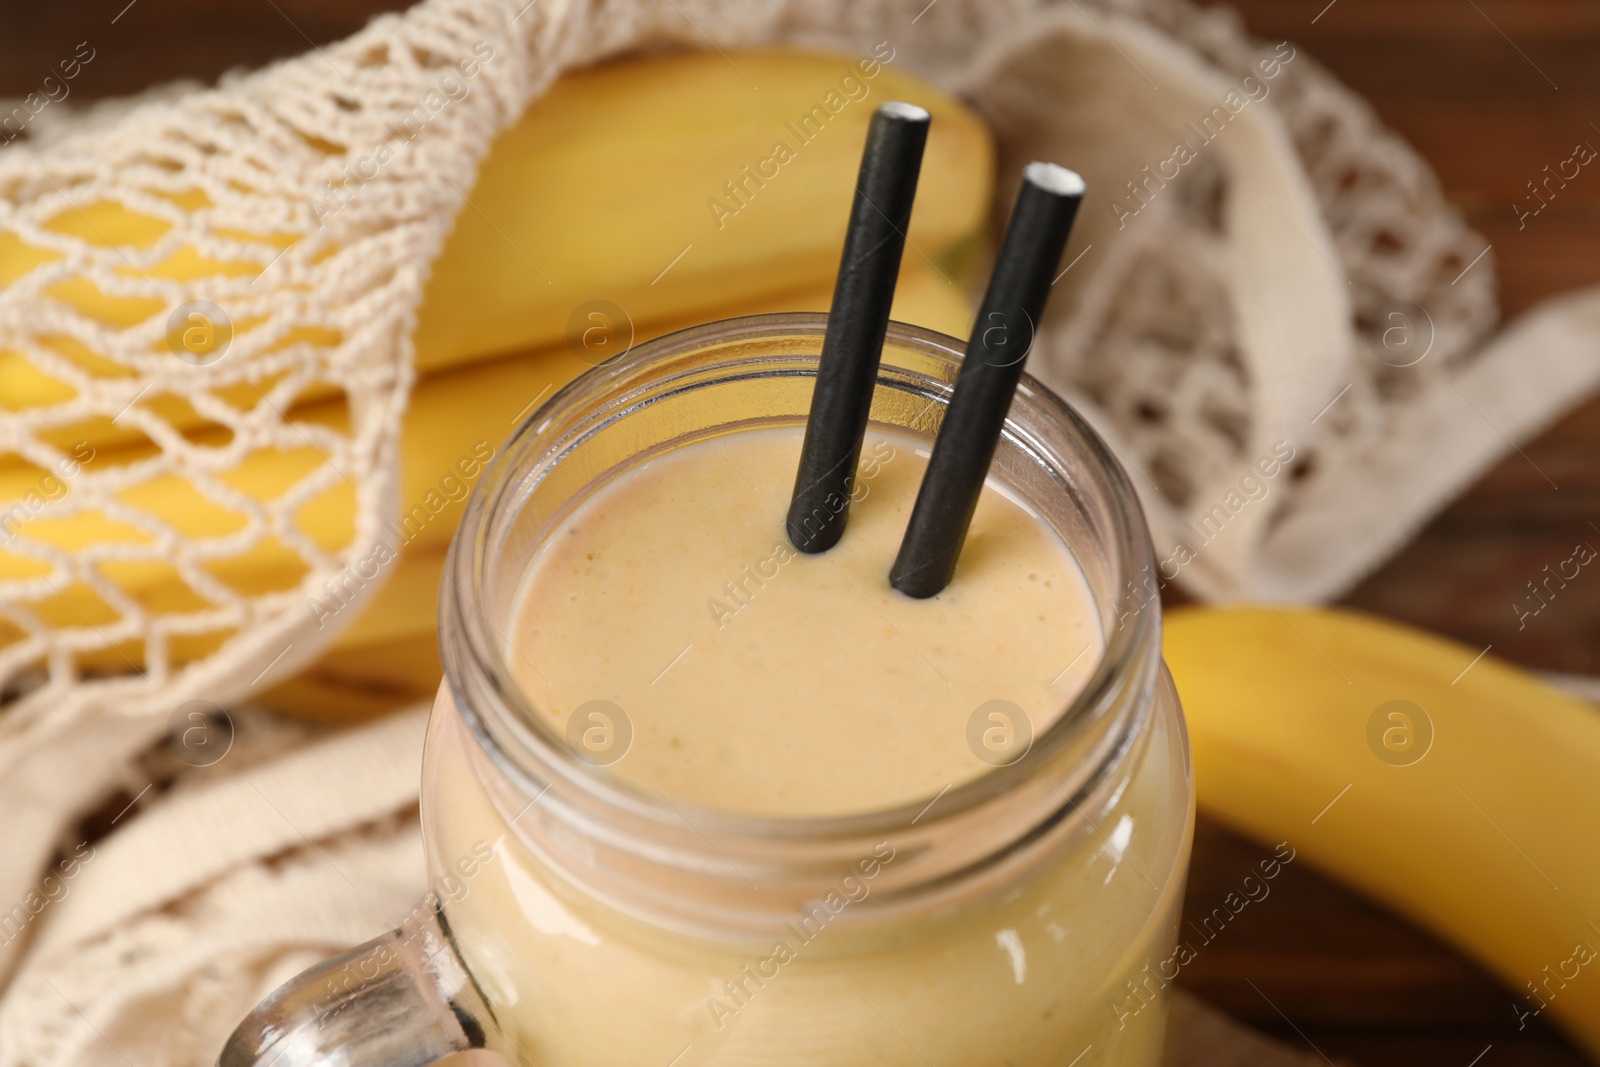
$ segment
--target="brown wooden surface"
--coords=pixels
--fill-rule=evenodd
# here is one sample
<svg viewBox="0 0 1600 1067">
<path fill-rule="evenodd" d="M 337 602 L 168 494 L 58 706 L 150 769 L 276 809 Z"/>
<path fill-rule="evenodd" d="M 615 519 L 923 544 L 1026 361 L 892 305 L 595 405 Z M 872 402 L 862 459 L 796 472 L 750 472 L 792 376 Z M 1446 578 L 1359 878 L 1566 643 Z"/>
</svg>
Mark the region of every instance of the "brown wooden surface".
<svg viewBox="0 0 1600 1067">
<path fill-rule="evenodd" d="M 1600 80 L 1600 3 L 1588 0 L 1342 0 L 1246 0 L 1237 6 L 1253 33 L 1272 40 L 1292 39 L 1361 94 L 1430 161 L 1452 202 L 1492 245 L 1506 318 L 1556 293 L 1600 282 L 1600 172 L 1587 169 L 1520 233 L 1511 207 L 1543 166 L 1566 158 L 1579 140 L 1599 144 Z M 1380 910 L 1295 863 L 1186 968 L 1181 982 L 1214 1005 L 1337 1060 L 1370 1065 L 1429 1063 L 1505 1067 L 1583 1063 L 1562 1039 L 1541 1024 L 1516 1032 L 1511 995 L 1467 962 Z M 1600 522 L 1600 400 L 1591 400 L 1496 467 L 1422 531 L 1412 544 L 1345 598 L 1347 603 L 1442 632 L 1534 668 L 1600 674 L 1600 580 L 1576 581 L 1520 633 L 1511 604 L 1543 566 L 1565 558 Z M 72 85 L 79 100 L 122 93 L 179 76 L 209 79 L 232 67 L 254 65 L 345 36 L 376 11 L 405 5 L 377 0 L 145 0 L 56 4 L 3 0 L 0 4 L 0 95 L 28 93 L 80 41 L 89 41 L 97 56 Z M 1187 911 L 1196 918 L 1216 906 L 1265 852 L 1204 821 L 1198 832 Z"/>
</svg>

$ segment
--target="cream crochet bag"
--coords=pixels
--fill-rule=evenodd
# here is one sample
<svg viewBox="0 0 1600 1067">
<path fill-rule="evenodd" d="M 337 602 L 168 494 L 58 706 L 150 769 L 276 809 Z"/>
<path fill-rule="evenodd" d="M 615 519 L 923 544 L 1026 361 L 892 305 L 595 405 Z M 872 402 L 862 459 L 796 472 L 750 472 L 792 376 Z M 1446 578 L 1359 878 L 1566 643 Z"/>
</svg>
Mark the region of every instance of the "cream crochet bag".
<svg viewBox="0 0 1600 1067">
<path fill-rule="evenodd" d="M 2 548 L 37 561 L 37 576 L 0 582 L 0 906 L 1 973 L 15 972 L 0 1011 L 0 1067 L 114 1060 L 100 1034 L 175 1061 L 204 1060 L 245 1003 L 310 959 L 385 928 L 421 888 L 413 823 L 415 717 L 373 727 L 387 746 L 364 790 L 321 790 L 309 811 L 290 799 L 333 767 L 346 779 L 362 757 L 336 748 L 295 754 L 275 789 L 256 781 L 244 750 L 121 822 L 56 901 L 45 871 L 80 848 L 77 819 L 117 787 L 137 795 L 158 776 L 139 759 L 189 699 L 234 705 L 314 659 L 332 632 L 312 628 L 305 598 L 372 546 L 396 506 L 397 435 L 412 381 L 410 335 L 427 270 L 492 139 L 562 72 L 637 48 L 785 44 L 858 53 L 888 39 L 901 65 L 968 95 L 994 124 L 1007 175 L 1030 157 L 1059 158 L 1089 176 L 1080 259 L 1069 265 L 1031 369 L 1080 402 L 1134 471 L 1162 556 L 1149 588 L 1175 578 L 1202 596 L 1313 600 L 1335 595 L 1370 569 L 1475 473 L 1600 381 L 1600 297 L 1590 293 L 1548 306 L 1485 345 L 1494 317 L 1492 256 L 1446 207 L 1426 166 L 1304 54 L 1246 39 L 1229 13 L 1172 0 L 877 0 L 871 3 L 764 0 L 430 0 L 340 43 L 209 89 L 37 120 L 31 143 L 0 149 L 0 236 L 54 255 L 0 288 L 0 347 L 71 386 L 74 396 L 0 417 L 1 450 L 47 471 L 67 460 L 61 435 L 88 418 L 115 419 L 155 442 L 149 457 L 117 468 L 84 468 L 50 514 L 96 511 L 145 533 L 145 544 L 91 542 L 69 553 L 17 531 Z M 472 94 L 441 113 L 351 206 L 319 220 L 308 203 L 436 83 L 439 71 L 486 40 L 497 50 Z M 177 473 L 247 522 L 224 536 L 186 539 L 134 503 L 138 488 Z M 170 310 L 197 298 L 227 306 L 241 330 L 228 359 L 197 368 L 173 358 L 162 345 Z M 218 581 L 204 565 L 273 538 L 304 560 L 304 578 L 281 592 L 246 597 Z M 312 445 L 324 458 L 278 498 L 264 503 L 230 488 L 226 475 L 254 453 Z M 105 575 L 112 564 L 175 563 L 201 606 L 148 614 Z M 66 236 L 53 221 L 109 198 L 168 226 L 145 245 Z M 73 277 L 162 309 L 125 330 L 90 319 L 50 295 Z M 317 545 L 295 525 L 300 506 L 346 483 L 354 489 L 354 538 L 336 550 Z M 140 399 L 177 396 L 232 433 L 223 447 L 196 446 Z M 344 391 L 349 425 L 343 433 L 287 418 L 292 399 L 317 382 Z M 163 279 L 159 264 L 185 245 L 236 268 L 197 283 Z M 33 608 L 70 587 L 93 591 L 106 617 L 48 617 Z M 139 644 L 143 673 L 82 670 L 84 656 Z M 217 650 L 182 667 L 170 661 L 171 643 L 212 636 Z M 94 375 L 63 353 L 62 338 L 125 371 Z M 244 387 L 262 398 L 244 409 L 223 399 Z M 1402 321 L 1416 342 L 1382 343 Z M 1173 162 L 1179 140 L 1196 158 Z"/>
</svg>

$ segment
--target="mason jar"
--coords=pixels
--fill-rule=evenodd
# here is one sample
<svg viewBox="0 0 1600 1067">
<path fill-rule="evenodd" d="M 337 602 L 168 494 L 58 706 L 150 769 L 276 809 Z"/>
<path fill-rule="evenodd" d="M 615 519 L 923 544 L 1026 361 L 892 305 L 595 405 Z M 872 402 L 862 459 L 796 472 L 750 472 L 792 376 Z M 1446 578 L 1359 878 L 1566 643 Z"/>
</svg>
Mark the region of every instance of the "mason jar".
<svg viewBox="0 0 1600 1067">
<path fill-rule="evenodd" d="M 1040 729 L 1022 758 L 896 809 L 810 818 L 749 817 L 641 791 L 603 771 L 549 724 L 513 681 L 508 640 L 521 581 L 546 540 L 595 491 L 666 451 L 735 431 L 805 423 L 827 316 L 788 314 L 719 321 L 642 344 L 577 378 L 531 415 L 500 452 L 470 498 L 441 583 L 440 636 L 445 672 L 428 730 L 421 811 L 432 890 L 400 928 L 300 976 L 255 1010 L 230 1040 L 221 1062 L 421 1064 L 468 1047 L 499 1050 L 532 1067 L 933 1064 L 1154 1065 L 1160 1061 L 1166 998 L 1195 810 L 1182 712 L 1160 656 L 1160 605 L 1146 592 L 1152 549 L 1134 490 L 1102 441 L 1066 403 L 1029 376 L 1020 383 L 990 474 L 1069 546 L 1090 589 L 1104 650 L 1087 683 Z M 870 413 L 875 428 L 932 444 L 965 348 L 952 337 L 891 323 Z M 1062 662 L 1079 650 L 1062 634 Z"/>
</svg>

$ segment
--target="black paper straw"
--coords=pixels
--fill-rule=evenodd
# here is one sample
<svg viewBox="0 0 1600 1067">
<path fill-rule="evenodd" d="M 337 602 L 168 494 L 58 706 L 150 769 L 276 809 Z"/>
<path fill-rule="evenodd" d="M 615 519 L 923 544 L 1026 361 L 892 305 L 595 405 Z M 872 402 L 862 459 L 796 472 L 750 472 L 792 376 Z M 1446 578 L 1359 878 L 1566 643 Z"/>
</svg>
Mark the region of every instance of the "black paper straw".
<svg viewBox="0 0 1600 1067">
<path fill-rule="evenodd" d="M 791 544 L 804 553 L 820 553 L 832 547 L 843 534 L 870 407 L 931 115 L 924 109 L 905 102 L 889 102 L 876 109 L 869 128 L 824 341 L 786 528 Z"/>
<path fill-rule="evenodd" d="M 891 586 L 910 596 L 924 598 L 938 594 L 951 580 L 1017 386 L 1085 188 L 1080 175 L 1051 163 L 1035 162 L 1026 167 L 1023 183 L 903 540 L 890 574 Z"/>
</svg>

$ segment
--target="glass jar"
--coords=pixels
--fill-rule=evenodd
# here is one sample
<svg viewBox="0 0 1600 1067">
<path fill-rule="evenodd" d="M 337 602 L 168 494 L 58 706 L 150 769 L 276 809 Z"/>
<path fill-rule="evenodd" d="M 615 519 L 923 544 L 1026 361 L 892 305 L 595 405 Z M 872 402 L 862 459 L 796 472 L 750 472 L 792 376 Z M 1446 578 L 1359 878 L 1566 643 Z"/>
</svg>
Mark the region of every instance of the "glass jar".
<svg viewBox="0 0 1600 1067">
<path fill-rule="evenodd" d="M 661 452 L 731 431 L 805 422 L 826 316 L 789 314 L 722 321 L 653 340 L 589 372 L 556 394 L 517 430 L 472 495 L 445 569 L 440 616 L 445 675 L 429 728 L 421 807 L 432 893 L 401 929 L 311 971 L 277 993 L 235 1032 L 222 1061 L 423 1063 L 455 1049 L 489 1046 L 541 1067 L 774 1064 L 839 1067 L 869 1064 L 1157 1065 L 1165 1018 L 1163 962 L 1172 956 L 1193 825 L 1193 788 L 1181 711 L 1160 657 L 1160 607 L 1135 580 L 1152 562 L 1147 530 L 1129 481 L 1087 424 L 1043 385 L 1023 378 L 991 471 L 1072 548 L 1093 595 L 1106 648 L 1092 678 L 1019 760 L 897 810 L 813 819 L 744 818 L 639 792 L 595 769 L 527 705 L 507 666 L 507 634 L 521 578 L 550 534 L 595 490 Z M 956 339 L 895 323 L 886 342 L 870 417 L 879 428 L 932 442 L 948 401 L 963 347 Z"/>
</svg>

